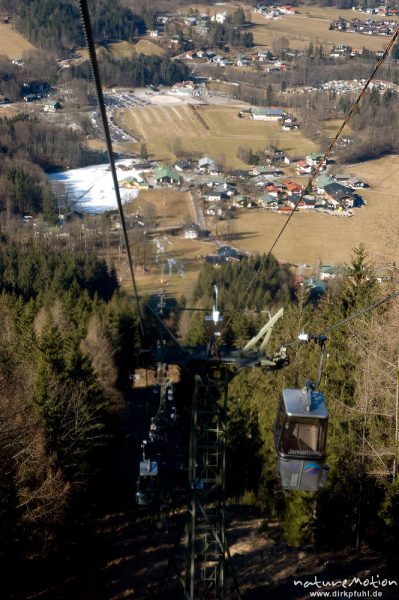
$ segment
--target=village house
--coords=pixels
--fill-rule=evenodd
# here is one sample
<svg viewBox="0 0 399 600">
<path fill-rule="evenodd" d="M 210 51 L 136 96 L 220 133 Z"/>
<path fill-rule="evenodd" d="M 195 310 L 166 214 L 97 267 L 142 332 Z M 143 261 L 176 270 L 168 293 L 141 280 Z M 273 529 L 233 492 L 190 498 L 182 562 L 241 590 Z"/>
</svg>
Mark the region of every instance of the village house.
<svg viewBox="0 0 399 600">
<path fill-rule="evenodd" d="M 207 172 L 213 174 L 219 174 L 221 170 L 217 167 L 216 162 L 212 159 L 208 157 L 204 157 L 198 161 L 198 169 L 202 172 Z"/>
<path fill-rule="evenodd" d="M 267 150 L 265 150 L 265 155 L 266 161 L 269 165 L 272 164 L 285 162 L 286 155 L 285 155 L 284 151 L 278 150 L 271 151 Z"/>
<path fill-rule="evenodd" d="M 326 186 L 332 184 L 330 183 L 334 183 L 334 179 L 328 176 L 324 175 L 316 177 L 316 189 L 318 194 L 323 194 Z"/>
<path fill-rule="evenodd" d="M 231 202 L 231 206 L 235 207 L 239 207 L 242 208 L 247 206 L 248 204 L 248 199 L 247 195 L 240 194 L 236 194 L 232 199 Z"/>
<path fill-rule="evenodd" d="M 228 15 L 226 11 L 217 13 L 216 14 L 211 16 L 211 21 L 214 22 L 221 24 L 225 23 L 226 20 Z"/>
<path fill-rule="evenodd" d="M 347 183 L 351 188 L 356 189 L 363 189 L 369 187 L 368 184 L 354 176 L 351 176 L 347 181 Z"/>
<path fill-rule="evenodd" d="M 285 113 L 283 109 L 279 108 L 269 107 L 254 107 L 250 109 L 253 120 L 273 121 L 277 121 L 283 118 Z"/>
<path fill-rule="evenodd" d="M 284 179 L 282 183 L 284 184 L 288 195 L 290 196 L 296 193 L 301 193 L 304 189 L 302 185 L 292 181 L 291 179 L 287 178 L 285 179 Z"/>
<path fill-rule="evenodd" d="M 232 171 L 229 173 L 229 179 L 234 180 L 244 180 L 248 178 L 249 172 L 241 169 L 237 169 Z"/>
<path fill-rule="evenodd" d="M 306 175 L 311 174 L 313 167 L 306 162 L 306 161 L 303 160 L 298 162 L 296 166 L 296 170 L 298 175 Z"/>
<path fill-rule="evenodd" d="M 223 262 L 238 262 L 241 260 L 241 256 L 238 251 L 234 248 L 229 246 L 223 246 L 219 248 L 218 248 L 216 252 L 218 256 L 222 259 Z"/>
<path fill-rule="evenodd" d="M 298 11 L 294 6 L 290 5 L 282 5 L 284 6 L 279 6 L 279 9 L 281 13 L 290 15 L 297 14 L 298 12 Z"/>
<path fill-rule="evenodd" d="M 278 209 L 282 204 L 282 202 L 274 195 L 270 195 L 268 192 L 257 199 L 258 204 L 264 208 L 271 209 Z"/>
<path fill-rule="evenodd" d="M 336 278 L 337 276 L 342 275 L 343 275 L 345 271 L 346 270 L 341 267 L 325 264 L 327 265 L 320 265 L 319 272 L 319 278 L 323 281 Z"/>
<path fill-rule="evenodd" d="M 176 185 L 180 186 L 181 182 L 181 178 L 179 174 L 174 171 L 169 167 L 158 167 L 154 172 L 154 177 L 158 185 L 163 184 Z"/>
<path fill-rule="evenodd" d="M 173 87 L 171 88 L 170 93 L 176 94 L 179 95 L 192 95 L 196 88 L 196 84 L 192 81 L 188 80 L 187 81 L 179 82 L 175 83 Z"/>
<path fill-rule="evenodd" d="M 324 154 L 314 152 L 309 154 L 305 157 L 305 159 L 306 163 L 310 166 L 312 167 L 316 167 L 324 157 Z M 321 168 L 323 171 L 326 167 L 325 163 L 324 162 Z"/>
<path fill-rule="evenodd" d="M 353 208 L 354 203 L 354 199 L 353 190 L 349 188 L 338 183 L 334 182 L 324 187 L 324 195 L 330 204 L 331 203 L 335 208 L 341 207 L 344 209 Z"/>
<path fill-rule="evenodd" d="M 302 284 L 305 289 L 310 293 L 311 297 L 317 298 L 325 293 L 327 289 L 327 284 L 322 280 L 311 277 L 304 279 Z"/>
<path fill-rule="evenodd" d="M 198 238 L 200 233 L 200 229 L 198 225 L 194 223 L 188 223 L 183 229 L 183 234 L 185 239 L 196 239 Z"/>
<path fill-rule="evenodd" d="M 219 202 L 221 201 L 223 196 L 223 192 L 219 190 L 211 190 L 213 191 L 206 192 L 204 195 L 204 201 L 207 202 L 213 202 L 211 203 Z"/>
<path fill-rule="evenodd" d="M 176 171 L 181 172 L 185 170 L 187 170 L 191 168 L 191 162 L 187 160 L 180 160 L 175 163 L 174 167 Z"/>
<path fill-rule="evenodd" d="M 344 185 L 348 181 L 351 176 L 350 174 L 344 173 L 336 173 L 331 177 L 337 182 Z"/>
<path fill-rule="evenodd" d="M 270 165 L 268 166 L 267 166 L 258 165 L 253 167 L 251 171 L 248 173 L 251 175 L 258 176 L 279 177 L 283 175 L 284 175 L 284 171 L 276 167 Z"/>
<path fill-rule="evenodd" d="M 218 216 L 220 217 L 224 215 L 224 212 L 223 207 L 217 204 L 210 203 L 206 205 L 206 209 L 205 211 L 207 215 L 212 216 Z"/>
<path fill-rule="evenodd" d="M 300 125 L 298 119 L 292 115 L 290 114 L 285 114 L 282 118 L 282 129 L 286 131 L 291 131 L 299 129 Z"/>
</svg>

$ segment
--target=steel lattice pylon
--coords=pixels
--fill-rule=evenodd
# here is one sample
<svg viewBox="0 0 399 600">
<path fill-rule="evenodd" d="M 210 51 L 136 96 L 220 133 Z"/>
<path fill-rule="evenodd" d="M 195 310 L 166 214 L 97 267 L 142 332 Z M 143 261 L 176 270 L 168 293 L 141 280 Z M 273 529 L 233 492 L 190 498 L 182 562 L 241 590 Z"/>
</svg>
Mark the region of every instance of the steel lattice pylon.
<svg viewBox="0 0 399 600">
<path fill-rule="evenodd" d="M 206 375 L 196 375 L 192 402 L 189 469 L 190 492 L 186 581 L 186 593 L 190 600 L 206 598 L 213 599 L 224 599 L 224 584 L 226 551 L 224 506 L 225 498 L 225 462 L 226 440 L 227 398 L 227 373 L 219 377 Z"/>
</svg>

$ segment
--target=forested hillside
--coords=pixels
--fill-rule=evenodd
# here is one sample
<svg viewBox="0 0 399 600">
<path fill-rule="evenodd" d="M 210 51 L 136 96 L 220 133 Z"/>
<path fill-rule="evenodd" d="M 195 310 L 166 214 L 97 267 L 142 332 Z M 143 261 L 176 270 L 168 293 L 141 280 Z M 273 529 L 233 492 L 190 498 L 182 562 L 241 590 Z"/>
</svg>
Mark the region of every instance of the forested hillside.
<svg viewBox="0 0 399 600">
<path fill-rule="evenodd" d="M 316 379 L 320 352 L 318 345 L 300 346 L 294 342 L 301 331 L 318 333 L 384 296 L 394 289 L 398 273 L 393 268 L 391 284 L 381 286 L 376 280 L 363 247 L 354 251 L 349 277 L 330 286 L 327 294 L 316 306 L 302 290 L 294 302 L 290 302 L 288 271 L 279 268 L 274 259 L 266 263 L 244 300 L 243 295 L 253 274 L 257 259 L 242 261 L 240 265 L 227 265 L 216 271 L 204 266 L 196 291 L 196 298 L 211 303 L 209 293 L 211 281 L 217 281 L 221 290 L 221 304 L 232 317 L 232 324 L 225 333 L 225 339 L 239 346 L 267 320 L 267 315 L 253 317 L 248 310 L 285 306 L 285 313 L 269 345 L 271 352 L 288 343 L 290 365 L 275 373 L 264 372 L 260 369 L 243 369 L 231 382 L 229 400 L 227 491 L 229 496 L 258 507 L 266 517 L 279 517 L 284 523 L 286 540 L 291 545 L 315 544 L 319 547 L 338 549 L 362 542 L 385 553 L 391 562 L 397 561 L 398 553 L 394 543 L 398 536 L 399 510 L 399 487 L 396 466 L 397 443 L 395 439 L 395 399 L 397 392 L 397 379 L 399 307 L 397 301 L 359 318 L 330 334 L 327 346 L 328 356 L 320 387 L 325 394 L 330 415 L 328 453 L 330 471 L 327 487 L 319 493 L 282 492 L 278 478 L 271 429 L 274 421 L 281 390 L 286 387 L 302 387 L 307 379 Z M 203 334 L 200 322 L 194 318 L 189 336 L 189 342 L 197 343 Z"/>
<path fill-rule="evenodd" d="M 194 300 L 201 302 L 205 300 L 208 307 L 211 303 L 209 296 L 213 284 L 217 283 L 219 291 L 219 304 L 222 311 L 226 314 L 227 324 L 225 331 L 225 337 L 229 344 L 240 346 L 246 340 L 257 332 L 261 323 L 265 320 L 264 315 L 254 315 L 253 312 L 247 313 L 246 308 L 250 311 L 262 311 L 266 307 L 285 306 L 293 299 L 292 276 L 288 268 L 280 266 L 273 256 L 263 264 L 263 257 L 258 256 L 243 260 L 238 264 L 226 263 L 216 271 L 212 266 L 205 264 L 202 269 L 194 294 Z M 190 345 L 195 345 L 207 342 L 202 315 L 197 315 L 192 321 L 187 340 Z M 242 310 L 236 311 L 238 305 Z"/>
<path fill-rule="evenodd" d="M 80 20 L 79 6 L 76 0 L 65 2 L 58 0 L 17 0 L 11 3 L 7 0 L 0 0 L 0 6 L 16 13 L 15 26 L 24 35 L 36 46 L 58 53 L 71 48 L 84 45 L 84 35 Z M 92 20 L 93 32 L 97 43 L 113 39 L 133 40 L 139 33 L 144 33 L 144 24 L 141 18 L 135 16 L 129 8 L 121 6 L 120 2 L 114 2 L 110 5 L 106 0 L 92 0 L 89 4 Z"/>
<path fill-rule="evenodd" d="M 0 399 L 0 555 L 3 566 L 6 559 L 15 568 L 16 561 L 29 557 L 44 558 L 63 548 L 67 554 L 69 545 L 74 545 L 88 532 L 92 510 L 102 502 L 99 493 L 107 473 L 109 447 L 112 440 L 116 409 L 139 349 L 135 314 L 130 303 L 119 294 L 115 273 L 102 261 L 86 254 L 46 248 L 28 243 L 21 247 L 3 238 L 0 257 Z"/>
<path fill-rule="evenodd" d="M 139 54 L 128 58 L 116 58 L 106 52 L 100 52 L 99 59 L 102 82 L 108 86 L 118 85 L 119 86 L 142 86 L 151 84 L 156 85 L 162 84 L 167 85 L 171 85 L 176 82 L 186 79 L 189 75 L 189 69 L 181 60 L 172 60 L 168 57 L 164 57 Z M 77 67 L 72 68 L 72 73 L 73 77 L 78 78 L 91 79 L 91 68 L 89 62 L 87 61 Z"/>
<path fill-rule="evenodd" d="M 39 121 L 26 115 L 21 115 L 11 119 L 0 119 L 0 212 L 7 211 L 8 215 L 16 214 L 44 212 L 46 218 L 51 221 L 54 212 L 50 189 L 44 170 L 50 170 L 56 168 L 72 168 L 82 166 L 86 164 L 98 162 L 99 155 L 88 150 L 82 137 L 71 129 L 59 127 Z"/>
</svg>

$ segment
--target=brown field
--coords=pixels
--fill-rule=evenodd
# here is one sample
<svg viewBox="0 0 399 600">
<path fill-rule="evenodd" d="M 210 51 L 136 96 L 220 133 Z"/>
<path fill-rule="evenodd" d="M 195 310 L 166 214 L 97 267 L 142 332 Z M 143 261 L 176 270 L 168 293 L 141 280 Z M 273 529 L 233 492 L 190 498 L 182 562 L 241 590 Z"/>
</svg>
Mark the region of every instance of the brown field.
<svg viewBox="0 0 399 600">
<path fill-rule="evenodd" d="M 385 36 L 373 36 L 333 31 L 329 30 L 330 22 L 339 15 L 349 20 L 355 17 L 366 20 L 367 16 L 357 12 L 332 8 L 323 8 L 307 6 L 299 6 L 300 13 L 296 15 L 288 15 L 276 20 L 269 20 L 258 14 L 252 12 L 251 17 L 252 22 L 255 26 L 253 30 L 255 45 L 272 47 L 275 40 L 283 36 L 288 37 L 291 48 L 303 49 L 308 47 L 310 43 L 331 47 L 332 45 L 345 44 L 357 48 L 363 47 L 375 51 L 384 49 L 389 42 L 389 38 Z M 391 20 L 395 20 L 392 16 Z"/>
<path fill-rule="evenodd" d="M 240 2 L 226 2 L 221 5 L 213 5 L 197 3 L 194 3 L 177 9 L 178 13 L 187 14 L 191 8 L 194 11 L 198 10 L 200 13 L 205 14 L 213 15 L 217 13 L 222 12 L 233 13 L 239 5 L 245 10 L 249 10 L 249 6 Z"/>
<path fill-rule="evenodd" d="M 10 59 L 21 58 L 25 52 L 31 51 L 35 49 L 33 45 L 25 38 L 13 28 L 12 24 L 0 24 L 0 54 L 4 54 L 10 58 Z"/>
<path fill-rule="evenodd" d="M 97 55 L 108 52 L 118 58 L 129 58 L 135 54 L 156 55 L 161 56 L 165 54 L 165 50 L 151 41 L 142 39 L 134 45 L 126 41 L 121 41 L 110 44 L 105 48 L 102 46 L 96 46 Z M 78 63 L 82 60 L 88 60 L 88 51 L 86 47 L 82 47 L 76 51 L 80 58 L 74 60 L 73 63 Z"/>
<path fill-rule="evenodd" d="M 247 120 L 238 118 L 239 106 L 202 106 L 195 109 L 190 104 L 172 106 L 151 106 L 140 109 L 131 109 L 123 110 L 118 113 L 118 118 L 122 125 L 138 139 L 146 142 L 150 154 L 158 160 L 174 160 L 176 150 L 199 155 L 208 154 L 231 168 L 236 168 L 246 166 L 237 156 L 238 148 L 242 146 L 249 146 L 254 150 L 262 150 L 268 143 L 278 141 L 278 145 L 292 155 L 300 157 L 309 152 L 316 150 L 316 145 L 305 139 L 300 132 L 283 132 L 277 123 Z"/>
<path fill-rule="evenodd" d="M 156 55 L 161 56 L 165 54 L 165 50 L 158 45 L 154 43 L 149 40 L 142 39 L 133 46 L 134 52 L 149 55 Z"/>
<path fill-rule="evenodd" d="M 107 49 L 111 52 L 111 54 L 119 58 L 131 57 L 132 55 L 137 54 L 154 55 L 161 56 L 165 54 L 165 50 L 163 48 L 149 40 L 141 39 L 135 44 L 130 43 L 126 41 L 121 41 L 108 45 Z"/>
<path fill-rule="evenodd" d="M 158 188 L 145 191 L 140 191 L 138 197 L 133 201 L 124 205 L 126 214 L 136 214 L 137 212 L 145 216 L 149 215 L 154 222 L 150 227 L 156 227 L 160 228 L 179 225 L 183 225 L 188 222 L 192 221 L 195 217 L 193 210 L 193 205 L 190 199 L 190 193 L 177 190 L 163 189 Z"/>
<path fill-rule="evenodd" d="M 154 293 L 162 287 L 167 291 L 168 295 L 191 297 L 202 261 L 201 257 L 209 252 L 209 243 L 196 240 L 187 240 L 183 238 L 182 234 L 172 235 L 162 232 L 162 228 L 178 225 L 182 225 L 193 220 L 195 216 L 189 193 L 168 189 L 153 189 L 146 191 L 141 191 L 133 202 L 124 204 L 126 215 L 137 212 L 145 216 L 150 229 L 156 227 L 160 229 L 159 233 L 152 233 L 147 236 L 145 244 L 146 264 L 146 272 L 139 268 L 136 273 L 139 294 L 143 296 Z M 138 262 L 142 264 L 144 255 L 142 236 L 136 237 L 137 229 L 130 234 L 132 253 L 139 257 Z M 122 285 L 126 283 L 127 289 L 131 285 L 130 278 L 125 260 L 118 262 L 118 271 L 122 277 Z M 168 272 L 167 259 L 175 258 L 183 268 L 184 276 L 179 275 L 175 266 L 171 276 Z M 157 248 L 155 240 L 159 239 L 165 248 L 164 259 L 164 268 L 161 260 L 155 261 Z"/>
<path fill-rule="evenodd" d="M 327 119 L 321 123 L 321 127 L 324 131 L 329 137 L 333 137 L 337 132 L 342 124 L 342 119 Z M 351 134 L 352 130 L 349 124 L 347 124 L 342 132 L 342 136 L 344 137 Z"/>
<path fill-rule="evenodd" d="M 399 200 L 399 156 L 389 156 L 378 160 L 342 169 L 364 179 L 371 186 L 369 190 L 359 191 L 369 205 L 354 211 L 354 216 L 350 218 L 334 216 L 320 213 L 302 212 L 295 213 L 274 251 L 275 256 L 282 260 L 311 264 L 315 264 L 318 260 L 333 264 L 349 262 L 353 248 L 363 242 L 372 255 L 377 256 L 382 254 L 393 261 L 399 260 L 399 214 L 398 210 Z M 243 250 L 254 252 L 264 252 L 268 250 L 288 216 L 264 211 L 247 211 L 239 213 L 238 219 L 233 222 L 233 231 L 237 232 L 234 244 Z"/>
<path fill-rule="evenodd" d="M 145 273 L 141 271 L 137 272 L 137 285 L 140 296 L 145 296 L 156 292 L 162 288 L 166 291 L 168 295 L 179 297 L 183 295 L 188 299 L 191 299 L 202 263 L 202 257 L 210 252 L 214 251 L 215 246 L 208 243 L 195 240 L 187 240 L 180 237 L 167 235 L 161 236 L 166 246 L 165 261 L 162 275 L 162 265 L 161 261 L 157 264 L 154 262 L 156 245 L 151 241 L 147 245 L 151 251 L 150 265 Z M 166 260 L 168 258 L 174 258 L 180 262 L 183 266 L 184 272 L 183 276 L 179 275 L 174 267 L 172 275 L 169 275 Z M 126 274 L 126 286 L 131 285 L 128 278 L 128 274 Z"/>
<path fill-rule="evenodd" d="M 138 242 L 142 248 L 137 249 L 137 242 L 132 234 L 130 234 L 130 245 L 133 257 L 138 255 L 140 267 L 135 270 L 138 292 L 141 297 L 156 293 L 163 288 L 168 296 L 180 297 L 184 296 L 190 301 L 195 287 L 200 269 L 205 255 L 214 251 L 216 247 L 214 243 L 196 240 L 186 240 L 181 236 L 167 235 L 161 234 L 148 236 L 145 246 L 146 250 L 145 271 L 142 269 L 143 257 L 142 241 Z M 125 255 L 120 258 L 115 257 L 114 261 L 122 287 L 127 291 L 131 292 L 131 280 Z M 163 260 L 155 261 L 156 255 L 156 248 L 155 239 L 160 240 L 164 245 L 166 250 Z M 173 271 L 169 276 L 167 260 L 172 258 L 176 259 L 183 268 L 183 273 L 179 274 L 174 266 Z"/>
</svg>

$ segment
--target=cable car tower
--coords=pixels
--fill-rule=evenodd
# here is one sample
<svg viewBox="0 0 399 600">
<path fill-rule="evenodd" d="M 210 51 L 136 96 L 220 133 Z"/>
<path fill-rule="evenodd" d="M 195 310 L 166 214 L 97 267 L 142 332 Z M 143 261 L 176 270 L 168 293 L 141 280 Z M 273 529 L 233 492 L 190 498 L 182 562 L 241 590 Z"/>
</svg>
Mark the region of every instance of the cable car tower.
<svg viewBox="0 0 399 600">
<path fill-rule="evenodd" d="M 208 343 L 205 348 L 184 348 L 184 354 L 166 346 L 158 349 L 157 363 L 177 363 L 191 373 L 195 382 L 191 404 L 189 456 L 188 464 L 189 482 L 188 515 L 185 534 L 186 556 L 184 575 L 179 571 L 179 578 L 184 587 L 185 597 L 190 600 L 206 599 L 221 600 L 225 599 L 225 582 L 229 570 L 238 596 L 240 596 L 231 562 L 225 534 L 226 442 L 228 388 L 229 378 L 237 368 L 259 366 L 269 369 L 279 369 L 288 363 L 284 346 L 270 358 L 266 353 L 266 346 L 275 324 L 283 315 L 283 309 L 279 310 L 242 349 L 234 350 L 225 347 L 220 343 L 224 320 L 218 308 L 218 288 L 214 286 L 214 301 L 212 311 L 204 319 Z"/>
</svg>

